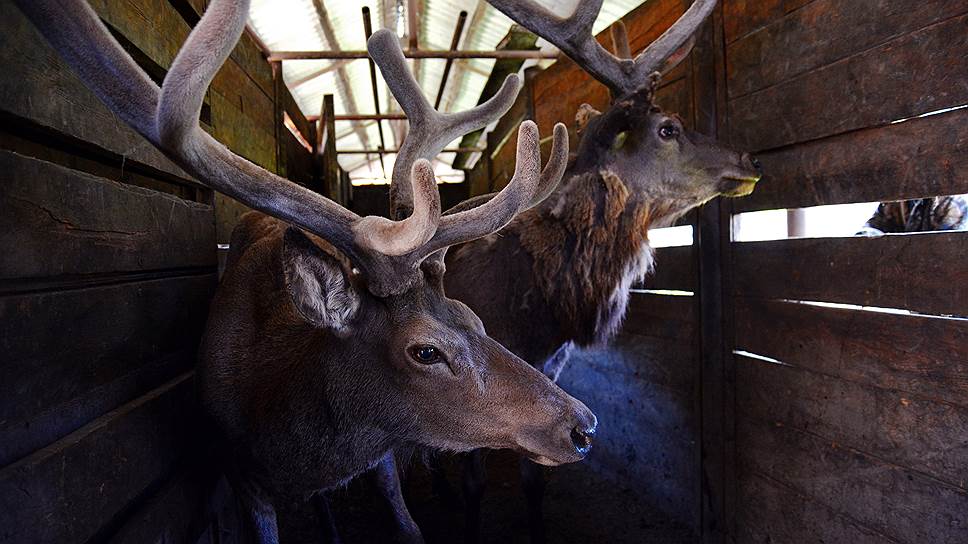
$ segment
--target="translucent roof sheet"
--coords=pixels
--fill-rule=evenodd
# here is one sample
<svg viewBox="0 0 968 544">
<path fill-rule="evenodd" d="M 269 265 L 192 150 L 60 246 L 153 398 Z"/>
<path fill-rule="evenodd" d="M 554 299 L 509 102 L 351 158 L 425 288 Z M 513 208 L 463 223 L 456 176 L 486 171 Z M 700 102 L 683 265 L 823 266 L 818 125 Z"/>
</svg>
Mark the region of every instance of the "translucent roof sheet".
<svg viewBox="0 0 968 544">
<path fill-rule="evenodd" d="M 365 50 L 362 8 L 369 5 L 374 28 L 391 28 L 403 39 L 407 40 L 406 0 L 349 1 L 345 0 L 252 0 L 249 24 L 270 50 Z M 363 60 L 343 61 L 300 60 L 283 62 L 283 77 L 301 110 L 308 115 L 319 115 L 324 94 L 333 94 L 336 114 L 360 113 L 367 114 L 375 112 L 367 62 Z M 513 22 L 482 0 L 418 0 L 420 15 L 418 41 L 420 49 L 448 49 L 461 9 L 469 15 L 458 48 L 470 50 L 493 50 L 507 33 Z M 475 106 L 495 60 L 484 59 L 459 60 L 454 62 L 441 105 L 442 111 L 457 111 Z M 341 150 L 378 149 L 379 134 L 376 121 L 337 122 L 337 148 Z M 339 157 L 340 164 L 354 178 L 383 183 L 384 174 L 376 155 L 346 154 Z M 411 63 L 425 94 L 431 102 L 436 96 L 446 61 L 442 59 L 422 59 Z M 593 30 L 598 32 L 641 3 L 641 0 L 606 0 Z M 462 173 L 449 168 L 453 153 L 438 157 L 436 168 L 443 181 L 461 181 Z M 571 13 L 579 0 L 537 0 L 542 4 L 562 16 Z M 399 111 L 377 70 L 381 111 Z M 400 130 L 400 121 L 384 122 L 383 127 L 387 147 L 397 147 L 396 132 Z M 388 173 L 392 168 L 393 155 L 384 155 L 384 163 Z M 553 46 L 538 40 L 542 49 L 553 50 Z M 326 37 L 332 35 L 332 44 Z"/>
</svg>

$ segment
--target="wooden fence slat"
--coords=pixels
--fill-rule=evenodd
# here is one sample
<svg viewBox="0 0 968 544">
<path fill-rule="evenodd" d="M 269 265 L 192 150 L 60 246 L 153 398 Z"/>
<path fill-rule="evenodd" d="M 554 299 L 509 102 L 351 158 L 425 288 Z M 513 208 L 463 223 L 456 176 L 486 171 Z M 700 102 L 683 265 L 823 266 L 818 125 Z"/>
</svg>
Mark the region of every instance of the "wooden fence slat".
<svg viewBox="0 0 968 544">
<path fill-rule="evenodd" d="M 756 152 L 868 127 L 887 124 L 893 121 L 968 103 L 968 54 L 967 15 L 962 15 L 908 34 L 879 46 L 773 86 L 731 101 L 729 107 L 732 144 L 747 151 Z"/>
<path fill-rule="evenodd" d="M 628 309 L 622 330 L 627 333 L 633 333 L 639 336 L 677 340 L 691 346 L 695 340 L 696 328 L 696 305 L 695 298 L 691 296 L 675 296 L 633 292 L 628 303 Z"/>
<path fill-rule="evenodd" d="M 737 541 L 744 543 L 794 543 L 821 542 L 860 544 L 883 544 L 887 539 L 883 536 L 826 507 L 756 472 L 740 475 L 738 485 L 738 528 Z"/>
<path fill-rule="evenodd" d="M 699 499 L 697 493 L 701 473 L 697 463 L 699 419 L 694 403 L 693 390 L 698 371 L 696 349 L 686 343 L 651 338 L 647 341 L 635 334 L 622 333 L 606 347 L 584 350 L 572 355 L 559 380 L 562 387 L 585 402 L 602 423 L 596 436 L 595 453 L 586 460 L 589 469 L 613 477 L 641 483 L 642 495 L 650 497 L 657 506 L 672 517 L 694 526 L 695 520 L 690 518 Z"/>
<path fill-rule="evenodd" d="M 195 544 L 206 528 L 204 522 L 211 516 L 208 510 L 208 500 L 214 488 L 214 483 L 219 474 L 201 474 L 194 471 L 184 471 L 165 485 L 140 508 L 130 516 L 116 534 L 112 535 L 108 541 L 112 544 L 146 544 L 150 543 L 163 544 Z"/>
<path fill-rule="evenodd" d="M 911 395 L 959 405 L 968 409 L 968 320 L 941 319 L 914 315 L 897 315 L 770 301 L 738 299 L 736 313 L 736 349 L 769 357 L 810 370 L 877 387 L 900 391 Z"/>
<path fill-rule="evenodd" d="M 795 239 L 734 244 L 735 294 L 742 296 L 760 298 L 817 301 L 903 309 L 934 315 L 965 315 L 968 311 L 968 268 L 958 265 L 960 258 L 968 253 L 968 232 L 946 232 L 866 237 Z"/>
<path fill-rule="evenodd" d="M 12 3 L 3 3 L 0 19 L 0 63 L 4 68 L 4 77 L 0 79 L 0 110 L 97 146 L 129 161 L 136 161 L 184 179 L 190 179 L 187 175 L 114 115 L 76 77 L 23 15 Z"/>
<path fill-rule="evenodd" d="M 161 279 L 82 289 L 0 297 L 0 348 L 4 361 L 0 368 L 0 464 L 5 464 L 59 438 L 191 365 L 202 331 L 216 280 L 213 272 L 202 275 Z"/>
<path fill-rule="evenodd" d="M 846 447 L 833 440 L 783 425 L 754 420 L 740 415 L 737 419 L 737 449 L 742 473 L 759 472 L 826 506 L 900 542 L 944 544 L 956 544 L 968 541 L 968 526 L 964 522 L 964 512 L 968 511 L 968 493 L 912 470 L 882 461 L 863 452 Z"/>
<path fill-rule="evenodd" d="M 183 453 L 192 429 L 194 404 L 191 372 L 181 376 L 146 395 L 102 417 L 52 445 L 0 470 L 0 542 L 86 542 L 117 514 L 150 486 L 167 476 Z"/>
<path fill-rule="evenodd" d="M 655 253 L 655 269 L 653 273 L 646 277 L 642 283 L 642 288 L 656 290 L 662 289 L 671 290 L 695 291 L 698 280 L 698 270 L 694 246 L 676 246 L 672 247 L 656 248 Z"/>
<path fill-rule="evenodd" d="M 734 200 L 735 212 L 770 209 L 803 207 L 860 202 L 890 201 L 944 195 L 968 193 L 968 108 L 891 125 L 862 130 L 764 153 L 757 156 L 763 165 L 765 176 L 751 196 Z"/>
<path fill-rule="evenodd" d="M 785 81 L 800 74 L 832 63 L 908 33 L 966 12 L 968 8 L 963 0 L 896 0 L 889 2 L 870 0 L 816 0 L 789 14 L 780 21 L 751 34 L 727 47 L 727 79 L 730 98 L 735 98 Z"/>
<path fill-rule="evenodd" d="M 968 408 L 909 396 L 899 392 L 861 385 L 834 377 L 740 356 L 737 360 L 737 411 L 758 420 L 778 423 L 819 434 L 840 444 L 861 450 L 883 460 L 927 474 L 968 491 L 968 475 L 964 471 L 968 464 Z"/>
<path fill-rule="evenodd" d="M 0 186 L 0 243 L 6 254 L 0 265 L 0 280 L 86 274 L 156 270 L 171 268 L 214 267 L 216 263 L 214 217 L 212 206 L 184 200 L 172 195 L 104 179 L 47 162 L 0 150 L 0 175 L 4 178 Z"/>
<path fill-rule="evenodd" d="M 726 43 L 731 43 L 756 30 L 773 23 L 787 14 L 815 0 L 728 0 L 723 3 L 723 24 Z"/>
</svg>

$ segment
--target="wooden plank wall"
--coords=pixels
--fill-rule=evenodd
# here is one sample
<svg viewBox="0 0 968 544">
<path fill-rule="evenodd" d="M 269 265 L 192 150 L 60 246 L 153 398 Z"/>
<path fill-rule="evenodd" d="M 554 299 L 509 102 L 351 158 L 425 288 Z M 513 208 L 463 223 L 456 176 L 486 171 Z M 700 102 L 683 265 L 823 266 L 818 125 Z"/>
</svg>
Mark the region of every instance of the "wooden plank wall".
<svg viewBox="0 0 968 544">
<path fill-rule="evenodd" d="M 734 311 L 735 347 L 746 354 L 735 357 L 736 496 L 731 508 L 738 542 L 968 542 L 968 486 L 963 471 L 968 461 L 968 321 L 943 315 L 968 316 L 967 232 L 867 238 L 800 239 L 732 244 L 730 304 Z M 755 2 L 724 1 L 726 115 L 722 119 L 733 143 L 760 156 L 767 176 L 752 196 L 735 202 L 734 212 L 912 198 L 968 192 L 968 109 L 919 118 L 922 114 L 968 104 L 968 4 L 962 1 L 811 0 Z M 857 306 L 896 308 L 917 314 L 864 311 Z"/>
<path fill-rule="evenodd" d="M 650 410 L 656 397 L 644 386 L 669 364 L 694 391 L 664 402 L 667 407 L 694 401 L 685 429 L 702 445 L 684 448 L 655 421 L 640 426 L 640 415 L 619 417 L 623 434 L 650 432 L 672 456 L 702 455 L 673 473 L 701 502 L 693 519 L 705 542 L 968 542 L 968 490 L 962 468 L 968 465 L 968 310 L 967 233 L 936 233 L 876 238 L 803 239 L 734 243 L 729 238 L 732 215 L 740 212 L 968 193 L 968 108 L 926 115 L 968 104 L 968 4 L 958 0 L 919 2 L 911 0 L 723 0 L 700 41 L 704 51 L 666 78 L 660 97 L 665 107 L 761 159 L 767 175 L 750 198 L 716 201 L 699 212 L 696 236 L 701 247 L 659 249 L 656 274 L 644 287 L 698 293 L 688 314 L 682 301 L 643 292 L 632 297 L 629 324 L 611 348 L 584 355 L 588 370 L 563 375 L 565 386 L 609 417 L 609 403 L 625 402 Z M 604 108 L 608 94 L 566 60 L 529 79 L 530 109 L 522 108 L 547 136 L 554 122 L 570 122 L 582 101 Z M 662 32 L 690 2 L 651 0 L 624 18 L 637 49 Z M 497 148 L 472 179 L 473 195 L 500 187 L 507 180 L 509 149 Z M 596 456 L 628 445 L 629 437 L 604 437 Z M 648 476 L 647 469 L 624 462 L 622 476 Z M 513 150 L 513 133 L 492 138 Z M 684 318 L 688 334 L 669 339 Z M 889 313 L 865 310 L 859 306 L 896 308 Z M 668 467 L 653 451 L 654 466 Z"/>
<path fill-rule="evenodd" d="M 592 408 L 603 422 L 594 454 L 585 463 L 590 469 L 625 486 L 634 485 L 642 498 L 681 523 L 690 532 L 699 533 L 702 484 L 699 447 L 700 419 L 698 396 L 699 370 L 697 277 L 697 256 L 692 246 L 657 249 L 656 254 L 657 269 L 631 297 L 627 319 L 619 336 L 607 347 L 589 350 L 574 357 L 560 378 L 561 385 Z M 513 108 L 488 136 L 488 151 L 469 177 L 471 194 L 480 194 L 503 188 L 513 173 L 517 126 L 525 119 L 536 120 L 543 139 L 543 152 L 548 150 L 554 123 L 563 122 L 569 127 L 570 145 L 573 151 L 578 141 L 573 120 L 582 102 L 604 111 L 610 102 L 607 90 L 568 59 L 561 59 L 544 71 L 526 74 L 526 86 Z M 641 49 L 660 35 L 684 12 L 686 5 L 682 0 L 650 0 L 624 17 L 633 49 Z M 668 111 L 679 113 L 687 125 L 695 126 L 692 74 L 687 61 L 665 77 L 658 93 L 658 102 Z M 680 224 L 694 224 L 697 216 L 689 213 Z M 611 48 L 605 31 L 597 38 Z M 656 294 L 654 290 L 679 291 L 675 294 Z"/>
<path fill-rule="evenodd" d="M 227 505 L 217 516 L 233 515 L 224 493 L 211 495 L 215 471 L 200 465 L 203 441 L 197 433 L 192 373 L 197 347 L 217 280 L 216 242 L 226 240 L 241 206 L 196 183 L 120 121 L 86 90 L 12 3 L 0 4 L 0 119 L 0 245 L 5 253 L 0 262 L 0 451 L 0 542 L 192 542 L 219 537 L 219 521 L 211 511 Z M 312 177 L 308 150 L 303 158 L 287 148 L 294 139 L 283 126 L 281 152 L 276 120 L 284 110 L 311 139 L 311 132 L 285 88 L 275 84 L 270 67 L 249 39 L 244 38 L 213 82 L 202 115 L 203 126 L 234 151 L 268 169 L 288 174 L 307 185 Z M 160 79 L 206 3 L 202 0 L 93 0 L 92 5 L 151 77 Z"/>
</svg>

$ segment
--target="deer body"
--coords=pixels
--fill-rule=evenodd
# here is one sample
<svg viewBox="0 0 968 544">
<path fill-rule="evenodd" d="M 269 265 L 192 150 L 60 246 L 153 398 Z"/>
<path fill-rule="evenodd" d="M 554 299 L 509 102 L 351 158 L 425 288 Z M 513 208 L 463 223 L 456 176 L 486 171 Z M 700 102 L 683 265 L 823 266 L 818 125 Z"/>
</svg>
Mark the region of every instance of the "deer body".
<svg viewBox="0 0 968 544">
<path fill-rule="evenodd" d="M 250 9 L 247 0 L 212 0 L 172 64 L 160 89 L 132 60 L 84 0 L 20 0 L 19 6 L 103 103 L 196 179 L 260 212 L 247 215 L 234 232 L 226 272 L 213 302 L 200 354 L 199 393 L 222 445 L 228 474 L 248 511 L 250 526 L 261 544 L 278 542 L 273 499 L 281 495 L 307 495 L 338 486 L 368 468 L 379 465 L 382 474 L 394 474 L 392 450 L 419 446 L 458 452 L 484 447 L 514 449 L 536 462 L 551 465 L 580 460 L 588 452 L 597 422 L 592 412 L 486 334 L 480 320 L 463 304 L 443 295 L 443 249 L 495 232 L 549 193 L 564 171 L 568 137 L 562 126 L 556 127 L 551 160 L 542 172 L 537 127 L 531 122 L 520 125 L 516 171 L 509 185 L 492 200 L 476 208 L 441 218 L 438 185 L 430 161 L 448 142 L 492 121 L 509 109 L 520 83 L 511 75 L 494 98 L 470 110 L 454 113 L 434 112 L 408 70 L 396 35 L 381 29 L 368 40 L 369 52 L 411 122 L 411 137 L 403 143 L 395 166 L 391 206 L 399 218 L 361 217 L 326 198 L 264 170 L 228 150 L 199 127 L 199 116 L 207 87 L 240 38 Z M 403 510 L 407 538 L 419 542 L 421 534 Z M 399 487 L 390 486 L 389 498 L 401 502 Z"/>
<path fill-rule="evenodd" d="M 539 205 L 523 213 L 498 233 L 451 248 L 447 256 L 446 292 L 467 304 L 479 315 L 492 336 L 556 380 L 574 347 L 605 343 L 617 332 L 625 313 L 631 285 L 653 268 L 653 254 L 648 242 L 648 229 L 672 225 L 682 214 L 719 195 L 738 196 L 749 194 L 760 177 L 759 166 L 748 154 L 737 152 L 706 136 L 688 130 L 676 115 L 664 113 L 652 101 L 660 73 L 671 69 L 689 53 L 696 30 L 716 5 L 715 0 L 696 0 L 686 13 L 658 39 L 632 60 L 623 24 L 613 25 L 614 56 L 605 50 L 590 34 L 602 1 L 581 2 L 570 17 L 562 19 L 533 1 L 488 0 L 495 7 L 526 28 L 553 43 L 612 92 L 613 102 L 603 114 L 584 104 L 577 116 L 580 142 L 560 187 Z M 479 537 L 479 512 L 484 480 L 481 455 L 475 451 L 466 465 L 464 486 L 467 509 L 466 540 L 473 543 Z M 522 481 L 529 508 L 529 526 L 534 544 L 544 540 L 541 504 L 544 484 L 541 471 L 526 459 L 521 463 Z"/>
</svg>

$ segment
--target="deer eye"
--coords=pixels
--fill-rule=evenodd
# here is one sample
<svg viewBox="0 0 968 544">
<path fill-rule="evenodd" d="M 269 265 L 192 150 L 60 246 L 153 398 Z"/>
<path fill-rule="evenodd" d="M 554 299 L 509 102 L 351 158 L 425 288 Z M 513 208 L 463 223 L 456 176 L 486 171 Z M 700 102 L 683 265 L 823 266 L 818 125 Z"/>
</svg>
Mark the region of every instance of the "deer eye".
<svg viewBox="0 0 968 544">
<path fill-rule="evenodd" d="M 658 129 L 659 136 L 665 139 L 671 139 L 677 137 L 679 134 L 679 130 L 676 126 L 672 125 L 664 125 Z"/>
<path fill-rule="evenodd" d="M 429 365 L 442 361 L 442 357 L 438 349 L 430 345 L 419 345 L 410 348 L 409 353 L 412 359 L 421 364 Z"/>
</svg>

